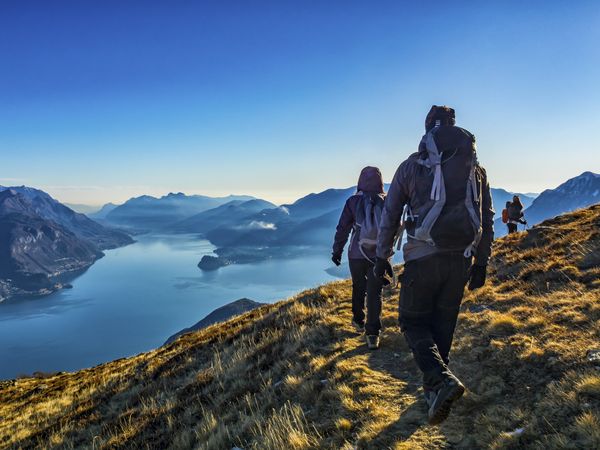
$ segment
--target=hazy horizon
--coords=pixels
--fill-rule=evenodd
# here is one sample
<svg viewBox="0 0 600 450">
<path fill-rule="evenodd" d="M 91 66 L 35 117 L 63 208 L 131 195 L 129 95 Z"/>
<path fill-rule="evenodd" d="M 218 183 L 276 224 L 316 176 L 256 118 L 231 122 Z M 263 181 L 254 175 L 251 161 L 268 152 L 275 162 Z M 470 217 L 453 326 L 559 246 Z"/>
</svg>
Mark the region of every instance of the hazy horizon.
<svg viewBox="0 0 600 450">
<path fill-rule="evenodd" d="M 182 193 L 188 196 L 196 195 L 200 195 L 212 197 L 222 197 L 247 195 L 268 201 L 277 205 L 289 204 L 297 200 L 310 194 L 321 192 L 328 189 L 349 189 L 357 184 L 347 186 L 328 186 L 320 189 L 298 193 L 296 197 L 285 197 L 283 201 L 275 201 L 274 199 L 251 192 L 237 192 L 215 191 L 214 193 L 198 192 L 184 192 L 179 190 L 161 191 L 145 191 L 132 197 L 119 197 L 121 200 L 110 200 L 100 203 L 89 203 L 78 201 L 70 201 L 54 194 L 52 187 L 46 188 L 29 184 L 19 184 L 3 183 L 0 178 L 0 186 L 7 187 L 24 186 L 36 188 L 48 193 L 54 198 L 64 204 L 89 208 L 100 208 L 105 205 L 111 203 L 116 205 L 120 205 L 133 198 L 148 195 L 156 198 L 160 198 L 168 195 Z M 535 196 L 539 195 L 544 189 L 537 192 L 525 192 L 516 190 L 501 186 L 490 186 L 493 188 L 503 189 L 509 192 Z M 545 189 L 552 189 L 557 186 L 553 186 Z M 390 181 L 385 181 L 386 185 Z"/>
</svg>

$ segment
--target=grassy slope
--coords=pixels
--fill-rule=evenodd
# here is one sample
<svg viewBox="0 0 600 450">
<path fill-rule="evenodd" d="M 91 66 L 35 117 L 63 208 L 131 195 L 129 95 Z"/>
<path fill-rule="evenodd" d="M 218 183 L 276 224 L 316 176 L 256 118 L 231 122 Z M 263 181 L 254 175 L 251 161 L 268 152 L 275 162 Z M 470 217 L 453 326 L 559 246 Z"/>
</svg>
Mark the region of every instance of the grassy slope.
<svg viewBox="0 0 600 450">
<path fill-rule="evenodd" d="M 600 371 L 586 360 L 586 350 L 600 347 L 600 205 L 549 221 L 534 231 L 497 240 L 489 285 L 466 296 L 457 332 L 451 365 L 470 390 L 457 404 L 450 418 L 440 427 L 427 427 L 424 403 L 420 394 L 419 376 L 407 347 L 396 326 L 397 290 L 386 293 L 383 322 L 386 329 L 381 350 L 369 353 L 350 325 L 350 282 L 336 282 L 299 294 L 296 298 L 264 307 L 222 324 L 185 336 L 166 348 L 84 370 L 40 379 L 28 378 L 0 384 L 0 447 L 131 447 L 228 449 L 235 445 L 245 449 L 346 448 L 600 448 Z M 524 427 L 520 434 L 510 432 Z"/>
</svg>

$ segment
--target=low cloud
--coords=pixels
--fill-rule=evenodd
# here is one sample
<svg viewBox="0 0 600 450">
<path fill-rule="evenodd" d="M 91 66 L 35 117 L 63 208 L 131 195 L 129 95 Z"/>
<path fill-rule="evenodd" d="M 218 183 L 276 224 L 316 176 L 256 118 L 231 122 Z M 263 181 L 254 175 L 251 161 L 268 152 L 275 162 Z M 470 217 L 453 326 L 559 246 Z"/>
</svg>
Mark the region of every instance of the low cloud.
<svg viewBox="0 0 600 450">
<path fill-rule="evenodd" d="M 237 229 L 248 230 L 276 230 L 277 228 L 275 224 L 273 223 L 266 222 L 262 221 L 253 221 L 248 224 L 236 227 Z"/>
</svg>

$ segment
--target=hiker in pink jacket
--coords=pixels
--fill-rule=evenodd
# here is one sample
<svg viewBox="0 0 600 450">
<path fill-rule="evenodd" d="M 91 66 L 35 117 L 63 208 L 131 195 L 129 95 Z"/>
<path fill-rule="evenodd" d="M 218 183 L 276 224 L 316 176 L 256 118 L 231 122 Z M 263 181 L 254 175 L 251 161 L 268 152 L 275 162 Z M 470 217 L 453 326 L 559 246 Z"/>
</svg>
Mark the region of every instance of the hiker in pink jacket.
<svg viewBox="0 0 600 450">
<path fill-rule="evenodd" d="M 373 270 L 376 254 L 377 233 L 385 196 L 382 175 L 378 168 L 369 166 L 362 170 L 358 181 L 357 192 L 348 199 L 343 210 L 337 227 L 333 245 L 332 260 L 336 265 L 340 265 L 344 247 L 352 231 L 352 235 L 348 251 L 349 265 L 352 278 L 352 307 L 353 317 L 352 324 L 360 332 L 365 331 L 366 341 L 369 349 L 377 349 L 379 345 L 382 281 L 374 275 Z M 365 294 L 366 298 L 367 311 L 365 323 Z"/>
</svg>

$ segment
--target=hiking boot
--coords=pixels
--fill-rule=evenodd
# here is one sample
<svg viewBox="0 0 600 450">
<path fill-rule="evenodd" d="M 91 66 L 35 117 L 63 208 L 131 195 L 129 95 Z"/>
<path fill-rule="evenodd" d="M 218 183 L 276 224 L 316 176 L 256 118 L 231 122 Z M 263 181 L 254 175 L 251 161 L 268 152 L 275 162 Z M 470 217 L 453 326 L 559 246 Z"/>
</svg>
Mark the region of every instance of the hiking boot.
<svg viewBox="0 0 600 450">
<path fill-rule="evenodd" d="M 352 320 L 352 325 L 356 330 L 357 331 L 362 333 L 363 331 L 364 333 L 364 324 L 359 323 L 354 320 Z"/>
<path fill-rule="evenodd" d="M 366 335 L 366 342 L 368 349 L 373 350 L 379 349 L 380 339 L 378 335 Z"/>
<path fill-rule="evenodd" d="M 434 425 L 441 423 L 448 417 L 453 402 L 460 398 L 464 394 L 465 388 L 464 386 L 457 378 L 453 377 L 451 378 L 447 378 L 437 392 L 431 404 L 428 403 L 428 420 L 429 424 Z"/>
</svg>

